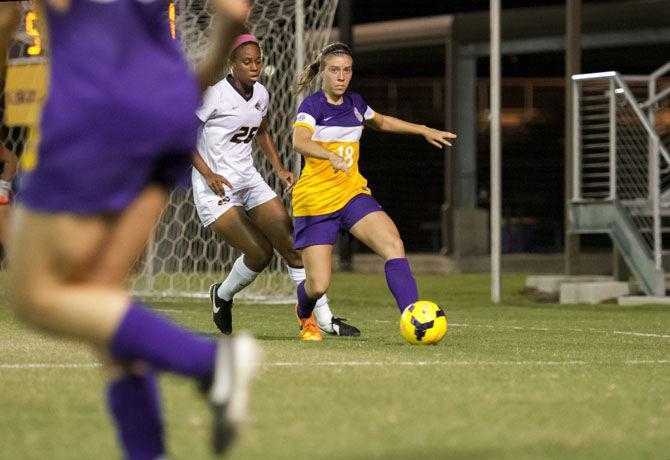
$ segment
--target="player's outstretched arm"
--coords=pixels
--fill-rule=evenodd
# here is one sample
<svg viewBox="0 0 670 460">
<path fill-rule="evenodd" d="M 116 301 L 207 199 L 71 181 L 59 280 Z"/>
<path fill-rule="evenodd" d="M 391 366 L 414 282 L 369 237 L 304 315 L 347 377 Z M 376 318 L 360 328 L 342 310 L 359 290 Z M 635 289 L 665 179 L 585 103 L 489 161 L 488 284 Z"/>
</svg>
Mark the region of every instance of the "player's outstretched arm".
<svg viewBox="0 0 670 460">
<path fill-rule="evenodd" d="M 457 135 L 452 133 L 435 129 L 424 125 L 420 125 L 389 116 L 376 113 L 372 119 L 366 121 L 365 125 L 378 131 L 385 132 L 389 132 L 401 134 L 408 134 L 421 135 L 430 143 L 436 147 L 441 148 L 453 145 L 450 141 L 457 138 Z"/>
<path fill-rule="evenodd" d="M 295 184 L 295 174 L 292 172 L 285 169 L 282 164 L 280 158 L 279 153 L 268 129 L 267 119 L 263 118 L 255 139 L 257 143 L 271 163 L 274 170 L 282 182 L 285 188 L 285 193 L 290 193 L 290 192 Z"/>
<path fill-rule="evenodd" d="M 248 18 L 250 11 L 250 2 L 247 0 L 217 0 L 214 2 L 217 13 L 214 19 L 213 29 L 214 29 L 211 48 L 207 56 L 196 68 L 196 74 L 200 83 L 201 90 L 203 90 L 220 80 L 220 75 L 228 59 L 232 44 L 235 37 L 245 32 L 244 23 Z"/>
<path fill-rule="evenodd" d="M 335 172 L 342 171 L 349 175 L 349 172 L 347 162 L 341 157 L 310 139 L 312 134 L 310 130 L 303 126 L 295 126 L 293 132 L 293 146 L 296 151 L 305 157 L 309 157 L 327 160 L 330 162 Z"/>
</svg>

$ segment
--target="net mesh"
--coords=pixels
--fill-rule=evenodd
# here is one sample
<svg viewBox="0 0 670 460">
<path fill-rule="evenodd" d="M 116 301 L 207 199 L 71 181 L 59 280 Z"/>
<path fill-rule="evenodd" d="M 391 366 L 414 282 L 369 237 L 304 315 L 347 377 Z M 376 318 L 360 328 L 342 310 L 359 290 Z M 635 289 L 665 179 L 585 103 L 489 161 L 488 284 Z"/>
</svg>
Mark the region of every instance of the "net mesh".
<svg viewBox="0 0 670 460">
<path fill-rule="evenodd" d="M 302 0 L 302 14 L 297 14 L 297 1 L 285 0 L 258 0 L 253 2 L 249 25 L 251 33 L 258 37 L 263 51 L 264 69 L 261 81 L 268 89 L 271 98 L 268 114 L 269 127 L 285 168 L 295 171 L 299 166 L 291 146 L 292 123 L 299 99 L 289 90 L 297 75 L 299 64 L 312 59 L 328 40 L 338 0 Z M 176 189 L 171 194 L 155 233 L 131 278 L 131 289 L 138 296 L 204 296 L 209 285 L 225 276 L 239 253 L 216 237 L 210 230 L 202 228 L 194 207 L 190 189 Z M 180 40 L 185 53 L 190 62 L 197 63 L 204 55 L 209 44 L 212 19 L 211 8 L 206 0 L 177 0 L 170 7 L 168 14 L 175 37 Z M 276 254 L 269 266 L 252 285 L 244 290 L 235 298 L 270 301 L 287 301 L 293 297 L 293 285 L 280 258 Z M 31 10 L 30 4 L 24 3 L 24 22 L 17 36 L 14 53 L 24 61 L 31 62 L 45 61 L 43 57 L 28 57 L 28 48 L 35 45 L 37 36 L 25 32 L 30 29 L 26 24 L 27 15 Z M 263 154 L 254 146 L 254 159 L 257 169 L 288 207 L 290 196 L 284 196 L 280 182 Z M 23 126 L 3 126 L 2 141 L 5 145 L 13 139 L 24 145 L 28 130 Z M 298 34 L 304 29 L 303 45 L 297 53 Z M 302 27 L 297 26 L 302 16 Z"/>
<path fill-rule="evenodd" d="M 36 128 L 44 99 L 46 95 L 46 69 L 45 46 L 39 32 L 39 24 L 37 13 L 30 2 L 20 2 L 19 6 L 21 10 L 22 19 L 8 53 L 9 62 L 7 71 L 4 76 L 4 80 L 0 80 L 0 143 L 3 149 L 3 155 L 0 163 L 1 179 L 12 181 L 7 155 L 11 152 L 22 157 L 23 163 L 30 167 L 35 163 L 37 142 L 39 135 Z M 6 239 L 9 222 L 10 206 L 0 204 L 0 269 L 4 268 L 4 243 Z M 16 193 L 18 185 L 14 179 L 13 193 Z"/>
</svg>

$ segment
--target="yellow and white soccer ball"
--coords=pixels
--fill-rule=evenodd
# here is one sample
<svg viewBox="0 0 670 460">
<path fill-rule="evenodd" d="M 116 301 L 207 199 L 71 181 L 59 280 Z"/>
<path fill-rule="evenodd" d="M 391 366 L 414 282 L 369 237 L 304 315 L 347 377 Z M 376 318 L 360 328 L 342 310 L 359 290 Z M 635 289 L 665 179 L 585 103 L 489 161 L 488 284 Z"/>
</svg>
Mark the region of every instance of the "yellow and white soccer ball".
<svg viewBox="0 0 670 460">
<path fill-rule="evenodd" d="M 446 333 L 447 329 L 446 313 L 439 306 L 432 302 L 428 301 L 418 301 L 405 309 L 401 316 L 400 323 L 400 329 L 402 334 L 406 341 L 412 344 L 424 345 L 435 344 L 442 340 Z"/>
</svg>

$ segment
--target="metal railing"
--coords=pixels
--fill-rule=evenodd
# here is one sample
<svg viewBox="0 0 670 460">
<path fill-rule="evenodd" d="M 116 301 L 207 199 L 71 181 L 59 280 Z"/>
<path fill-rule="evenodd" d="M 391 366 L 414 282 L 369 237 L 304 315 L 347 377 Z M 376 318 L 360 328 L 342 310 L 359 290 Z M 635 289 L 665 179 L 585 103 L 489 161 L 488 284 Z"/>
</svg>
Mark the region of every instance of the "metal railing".
<svg viewBox="0 0 670 460">
<path fill-rule="evenodd" d="M 654 127 L 658 135 L 661 145 L 666 149 L 670 149 L 670 80 L 667 75 L 670 71 L 670 61 L 648 75 L 632 75 L 623 77 L 646 116 L 650 126 Z M 670 171 L 661 173 L 660 181 L 661 191 L 661 207 L 670 208 Z M 650 144 L 648 149 L 653 150 L 654 146 Z"/>
<path fill-rule="evenodd" d="M 574 134 L 572 141 L 574 154 L 573 171 L 573 200 L 617 200 L 627 209 L 654 262 L 656 269 L 662 270 L 662 243 L 660 206 L 661 176 L 670 175 L 670 155 L 660 140 L 653 122 L 643 110 L 656 104 L 659 93 L 647 99 L 650 103 L 642 107 L 621 75 L 616 72 L 595 73 L 572 76 L 574 109 L 572 119 Z"/>
</svg>

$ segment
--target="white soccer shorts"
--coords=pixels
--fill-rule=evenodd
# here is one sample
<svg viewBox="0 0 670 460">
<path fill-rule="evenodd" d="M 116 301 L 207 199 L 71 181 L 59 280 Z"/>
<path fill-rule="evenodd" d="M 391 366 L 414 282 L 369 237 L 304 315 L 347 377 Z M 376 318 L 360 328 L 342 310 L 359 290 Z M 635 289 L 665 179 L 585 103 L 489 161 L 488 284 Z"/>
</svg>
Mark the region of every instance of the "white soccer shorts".
<svg viewBox="0 0 670 460">
<path fill-rule="evenodd" d="M 197 212 L 202 224 L 206 227 L 210 225 L 223 214 L 231 208 L 235 206 L 243 207 L 247 211 L 271 200 L 278 195 L 268 186 L 266 182 L 261 180 L 254 185 L 237 190 L 227 191 L 225 197 L 221 197 L 217 195 L 208 188 L 204 192 L 198 193 L 194 192 L 193 194 Z"/>
</svg>

